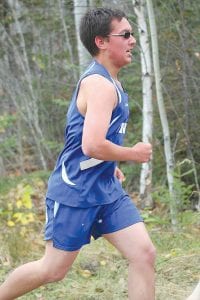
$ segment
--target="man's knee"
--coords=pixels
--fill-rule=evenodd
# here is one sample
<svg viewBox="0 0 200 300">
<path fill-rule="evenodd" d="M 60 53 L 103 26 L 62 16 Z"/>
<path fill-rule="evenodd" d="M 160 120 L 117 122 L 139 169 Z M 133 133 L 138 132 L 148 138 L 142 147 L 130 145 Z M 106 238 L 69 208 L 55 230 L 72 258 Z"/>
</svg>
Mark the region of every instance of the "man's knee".
<svg viewBox="0 0 200 300">
<path fill-rule="evenodd" d="M 55 282 L 63 280 L 67 272 L 65 271 L 66 272 L 62 272 L 59 270 L 53 270 L 52 272 L 48 273 L 46 277 L 47 281 L 47 283 Z"/>
<path fill-rule="evenodd" d="M 141 265 L 154 266 L 156 257 L 156 249 L 152 243 L 150 242 L 147 243 L 142 245 L 139 245 L 137 250 L 136 251 L 134 250 L 128 259 L 129 263 L 137 264 Z"/>
<path fill-rule="evenodd" d="M 67 271 L 68 270 L 62 270 L 54 268 L 46 268 L 42 270 L 42 275 L 45 283 L 48 283 L 55 282 L 63 280 L 66 275 Z"/>
<path fill-rule="evenodd" d="M 73 263 L 75 259 L 78 254 L 78 251 L 74 251 L 70 252 L 60 250 L 56 248 L 54 248 L 52 242 L 48 242 L 46 246 L 46 250 L 44 255 L 39 262 L 40 266 L 40 273 L 42 277 L 44 283 L 47 283 L 59 281 L 63 279 L 66 275 L 68 271 Z"/>
<path fill-rule="evenodd" d="M 142 255 L 143 253 L 143 257 L 146 261 L 148 263 L 152 265 L 154 265 L 156 257 L 156 250 L 155 246 L 151 243 L 146 247 L 148 248 L 144 249 Z"/>
<path fill-rule="evenodd" d="M 62 266 L 55 265 L 53 261 L 52 261 L 51 265 L 48 264 L 43 261 L 41 261 L 41 268 L 40 275 L 42 278 L 42 282 L 43 280 L 44 284 L 54 282 L 61 281 L 66 275 L 69 269 Z"/>
</svg>

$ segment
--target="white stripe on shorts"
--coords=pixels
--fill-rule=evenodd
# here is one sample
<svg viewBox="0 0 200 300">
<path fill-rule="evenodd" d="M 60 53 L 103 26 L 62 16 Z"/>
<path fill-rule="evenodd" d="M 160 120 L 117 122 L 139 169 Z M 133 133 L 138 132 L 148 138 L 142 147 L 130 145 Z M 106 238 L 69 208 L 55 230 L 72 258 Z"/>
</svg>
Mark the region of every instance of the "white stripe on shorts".
<svg viewBox="0 0 200 300">
<path fill-rule="evenodd" d="M 48 219 L 47 206 L 45 211 L 46 221 L 46 225 L 48 223 Z"/>
<path fill-rule="evenodd" d="M 58 211 L 60 205 L 61 204 L 55 201 L 54 206 L 54 216 L 55 218 Z"/>
</svg>

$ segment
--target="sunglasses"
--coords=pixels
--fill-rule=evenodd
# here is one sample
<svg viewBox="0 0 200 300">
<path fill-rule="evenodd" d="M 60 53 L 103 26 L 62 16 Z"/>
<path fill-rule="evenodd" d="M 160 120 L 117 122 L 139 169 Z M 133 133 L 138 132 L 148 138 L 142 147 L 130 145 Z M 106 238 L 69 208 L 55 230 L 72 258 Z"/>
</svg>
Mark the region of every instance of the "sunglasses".
<svg viewBox="0 0 200 300">
<path fill-rule="evenodd" d="M 128 32 L 127 30 L 127 32 L 116 34 L 118 33 L 114 34 L 107 35 L 109 36 L 119 36 L 124 38 L 125 39 L 129 39 L 131 35 L 132 37 L 133 35 L 133 33 L 132 32 Z"/>
</svg>

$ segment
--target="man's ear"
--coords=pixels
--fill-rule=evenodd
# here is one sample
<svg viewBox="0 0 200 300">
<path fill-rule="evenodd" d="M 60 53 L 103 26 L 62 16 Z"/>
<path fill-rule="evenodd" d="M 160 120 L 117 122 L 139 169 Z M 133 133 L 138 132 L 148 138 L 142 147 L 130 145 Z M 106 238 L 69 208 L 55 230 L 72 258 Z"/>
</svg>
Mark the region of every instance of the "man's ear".
<svg viewBox="0 0 200 300">
<path fill-rule="evenodd" d="M 105 37 L 97 36 L 95 38 L 95 43 L 97 47 L 101 50 L 104 50 L 106 47 L 106 38 Z"/>
</svg>

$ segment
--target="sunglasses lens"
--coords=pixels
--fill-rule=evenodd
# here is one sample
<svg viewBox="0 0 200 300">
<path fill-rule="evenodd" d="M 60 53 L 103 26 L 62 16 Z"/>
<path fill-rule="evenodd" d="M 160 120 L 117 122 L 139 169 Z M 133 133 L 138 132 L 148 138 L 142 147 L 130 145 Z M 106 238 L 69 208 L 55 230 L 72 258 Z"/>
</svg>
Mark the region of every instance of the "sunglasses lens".
<svg viewBox="0 0 200 300">
<path fill-rule="evenodd" d="M 124 36 L 127 40 L 130 36 L 130 32 L 126 32 Z"/>
<path fill-rule="evenodd" d="M 125 39 L 129 39 L 132 34 L 133 36 L 133 33 L 128 31 L 124 33 L 124 37 Z"/>
<path fill-rule="evenodd" d="M 131 34 L 130 32 L 126 32 L 125 31 L 124 36 L 125 39 L 129 39 Z"/>
<path fill-rule="evenodd" d="M 118 36 L 122 37 L 126 39 L 129 39 L 132 34 L 133 36 L 133 33 L 131 32 L 127 32 L 129 31 L 123 33 L 117 34 L 118 33 L 114 34 L 107 35 L 109 36 Z"/>
</svg>

